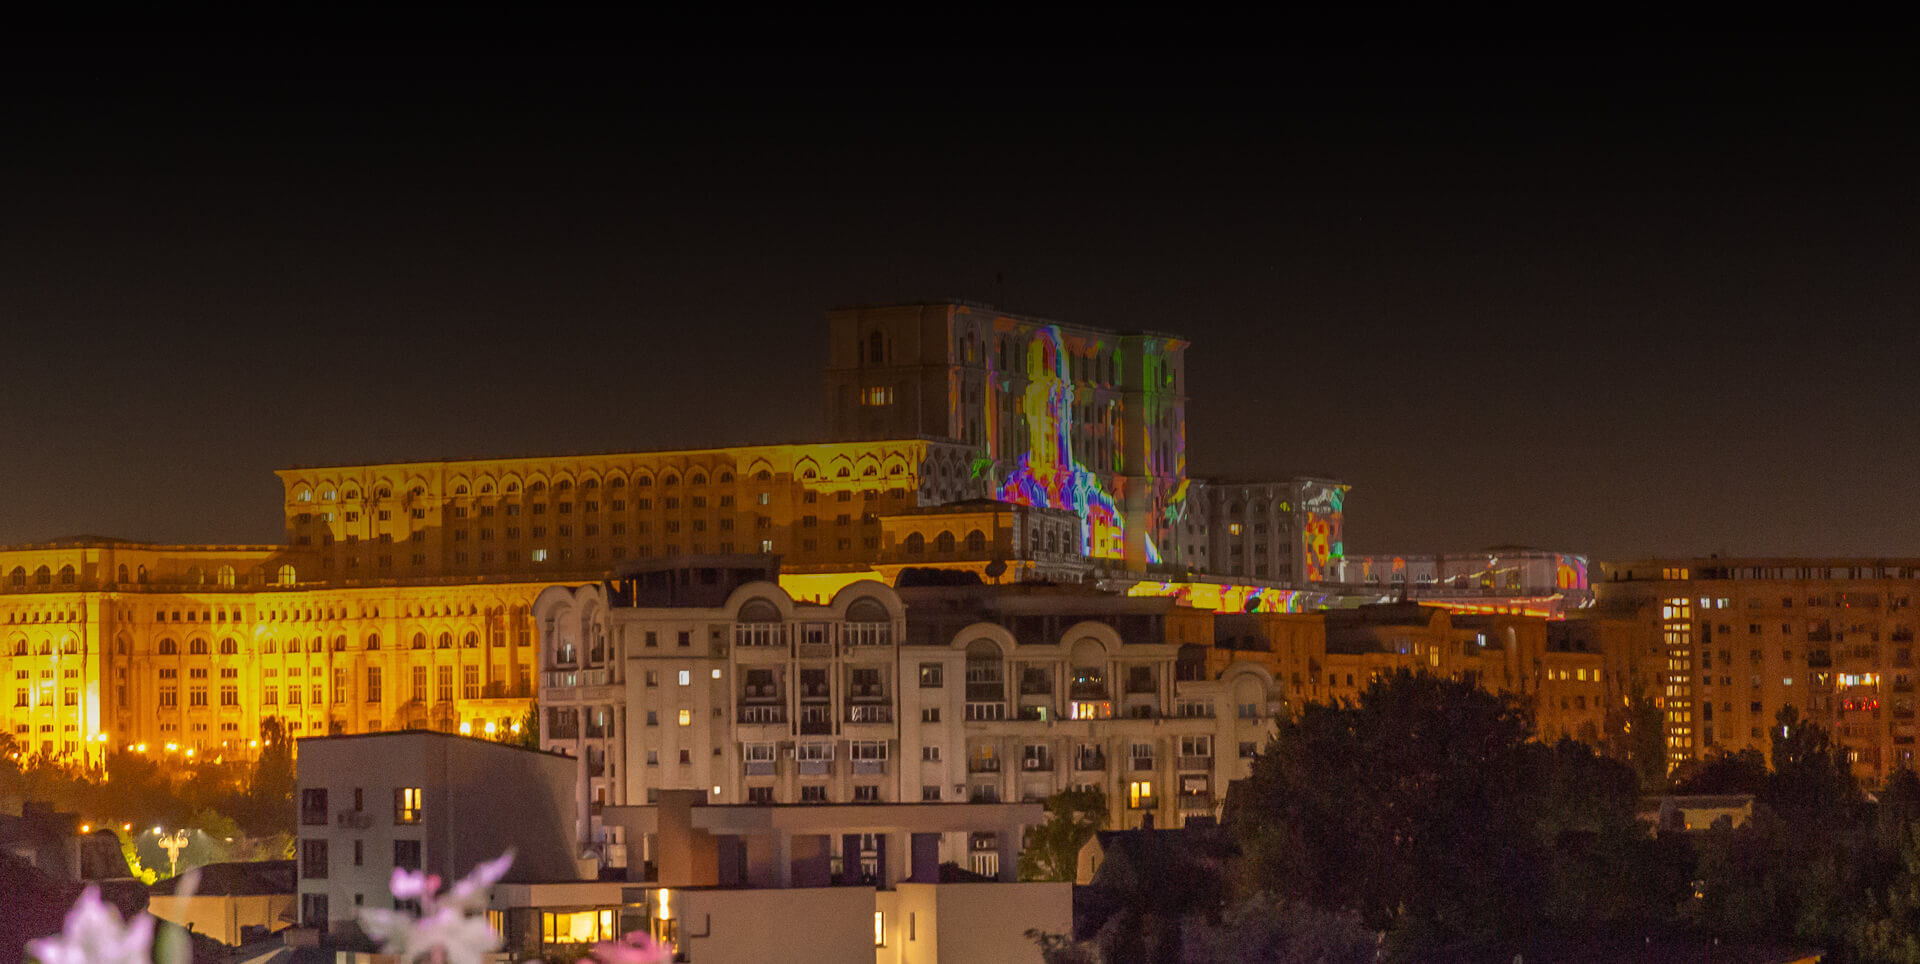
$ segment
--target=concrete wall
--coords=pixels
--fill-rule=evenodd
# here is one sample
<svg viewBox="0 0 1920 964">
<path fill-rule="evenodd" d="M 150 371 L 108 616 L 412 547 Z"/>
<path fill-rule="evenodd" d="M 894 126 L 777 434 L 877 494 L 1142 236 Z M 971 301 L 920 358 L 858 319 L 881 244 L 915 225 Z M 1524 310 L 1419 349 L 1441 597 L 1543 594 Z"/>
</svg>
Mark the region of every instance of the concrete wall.
<svg viewBox="0 0 1920 964">
<path fill-rule="evenodd" d="M 196 896 L 188 898 L 156 896 L 150 901 L 149 910 L 155 917 L 175 923 L 229 945 L 241 944 L 241 928 L 256 926 L 276 930 L 287 926 L 297 907 L 297 897 L 291 894 L 248 896 Z"/>
<path fill-rule="evenodd" d="M 784 964 L 850 964 L 875 959 L 873 920 L 876 893 L 872 888 L 834 887 L 784 890 L 695 890 L 676 892 L 682 949 L 690 962 L 698 964 L 758 964 L 776 959 Z"/>
</svg>

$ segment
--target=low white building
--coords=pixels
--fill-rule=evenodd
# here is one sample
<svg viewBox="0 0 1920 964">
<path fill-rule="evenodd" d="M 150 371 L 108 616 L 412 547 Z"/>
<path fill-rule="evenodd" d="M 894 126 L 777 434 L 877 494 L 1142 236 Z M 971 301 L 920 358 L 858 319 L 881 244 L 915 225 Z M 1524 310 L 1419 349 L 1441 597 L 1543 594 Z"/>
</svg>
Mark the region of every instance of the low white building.
<svg viewBox="0 0 1920 964">
<path fill-rule="evenodd" d="M 393 907 L 388 885 L 395 867 L 423 870 L 452 881 L 511 847 L 517 854 L 508 881 L 575 880 L 591 876 L 592 861 L 578 861 L 574 819 L 575 760 L 486 740 L 423 730 L 349 736 L 301 739 L 297 743 L 298 883 L 300 924 L 327 933 L 353 926 L 358 907 Z"/>
</svg>

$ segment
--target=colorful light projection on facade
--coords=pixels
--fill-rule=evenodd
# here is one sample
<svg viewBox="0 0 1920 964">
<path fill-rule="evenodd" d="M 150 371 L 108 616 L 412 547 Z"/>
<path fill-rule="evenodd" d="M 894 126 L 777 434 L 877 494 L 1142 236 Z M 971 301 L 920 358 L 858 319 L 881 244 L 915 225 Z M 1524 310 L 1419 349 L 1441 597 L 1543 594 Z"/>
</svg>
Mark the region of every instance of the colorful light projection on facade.
<svg viewBox="0 0 1920 964">
<path fill-rule="evenodd" d="M 1030 450 L 1021 454 L 1001 484 L 998 499 L 1020 505 L 1071 510 L 1081 518 L 1081 552 L 1087 556 L 1115 558 L 1124 554 L 1125 526 L 1114 495 L 1108 492 L 1098 476 L 1075 460 L 1072 445 L 1074 387 L 1066 351 L 1057 326 L 1039 328 L 1027 348 L 1027 387 L 1021 404 Z"/>
<path fill-rule="evenodd" d="M 1588 561 L 1585 556 L 1574 554 L 1556 554 L 1556 586 L 1563 590 L 1589 590 Z"/>
<path fill-rule="evenodd" d="M 1303 581 L 1309 583 L 1333 582 L 1339 579 L 1337 564 L 1344 559 L 1344 498 L 1350 486 L 1334 483 L 1306 483 L 1300 498 L 1301 523 L 1299 529 L 1303 547 Z"/>
<path fill-rule="evenodd" d="M 1303 613 L 1339 604 L 1332 594 L 1257 586 L 1195 582 L 1139 582 L 1128 588 L 1127 595 L 1137 597 L 1170 597 L 1180 604 L 1219 613 L 1271 612 L 1278 613 Z"/>
</svg>

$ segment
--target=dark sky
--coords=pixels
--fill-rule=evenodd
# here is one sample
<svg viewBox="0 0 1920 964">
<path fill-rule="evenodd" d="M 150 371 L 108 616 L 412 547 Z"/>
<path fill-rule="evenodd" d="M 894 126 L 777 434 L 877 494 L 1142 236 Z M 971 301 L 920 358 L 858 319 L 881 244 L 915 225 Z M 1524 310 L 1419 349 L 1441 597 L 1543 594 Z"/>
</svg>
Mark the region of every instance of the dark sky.
<svg viewBox="0 0 1920 964">
<path fill-rule="evenodd" d="M 634 449 L 805 439 L 818 434 L 826 307 L 954 295 L 1073 322 L 1189 335 L 1189 468 L 1244 479 L 1317 472 L 1350 480 L 1348 548 L 1434 552 L 1514 542 L 1616 555 L 1691 552 L 1920 554 L 1920 379 L 1914 377 L 1920 229 L 1914 71 L 1887 54 L 1669 51 L 1549 60 L 1437 54 L 1086 54 L 802 48 L 784 60 L 727 52 L 499 48 L 462 56 L 429 44 L 364 51 L 148 43 L 12 39 L 0 102 L 0 544 L 88 531 L 177 542 L 278 540 L 278 467 L 329 462 Z"/>
</svg>

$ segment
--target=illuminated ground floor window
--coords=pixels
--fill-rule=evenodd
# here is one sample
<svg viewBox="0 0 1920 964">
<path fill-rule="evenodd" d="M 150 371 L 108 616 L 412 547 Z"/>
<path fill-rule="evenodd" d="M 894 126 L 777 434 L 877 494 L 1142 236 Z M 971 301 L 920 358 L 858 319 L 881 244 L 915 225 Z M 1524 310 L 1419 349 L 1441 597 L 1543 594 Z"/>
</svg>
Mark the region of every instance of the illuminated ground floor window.
<svg viewBox="0 0 1920 964">
<path fill-rule="evenodd" d="M 572 912 L 542 913 L 542 931 L 544 944 L 586 944 L 613 940 L 617 937 L 616 912 L 611 909 L 602 909 Z"/>
</svg>

